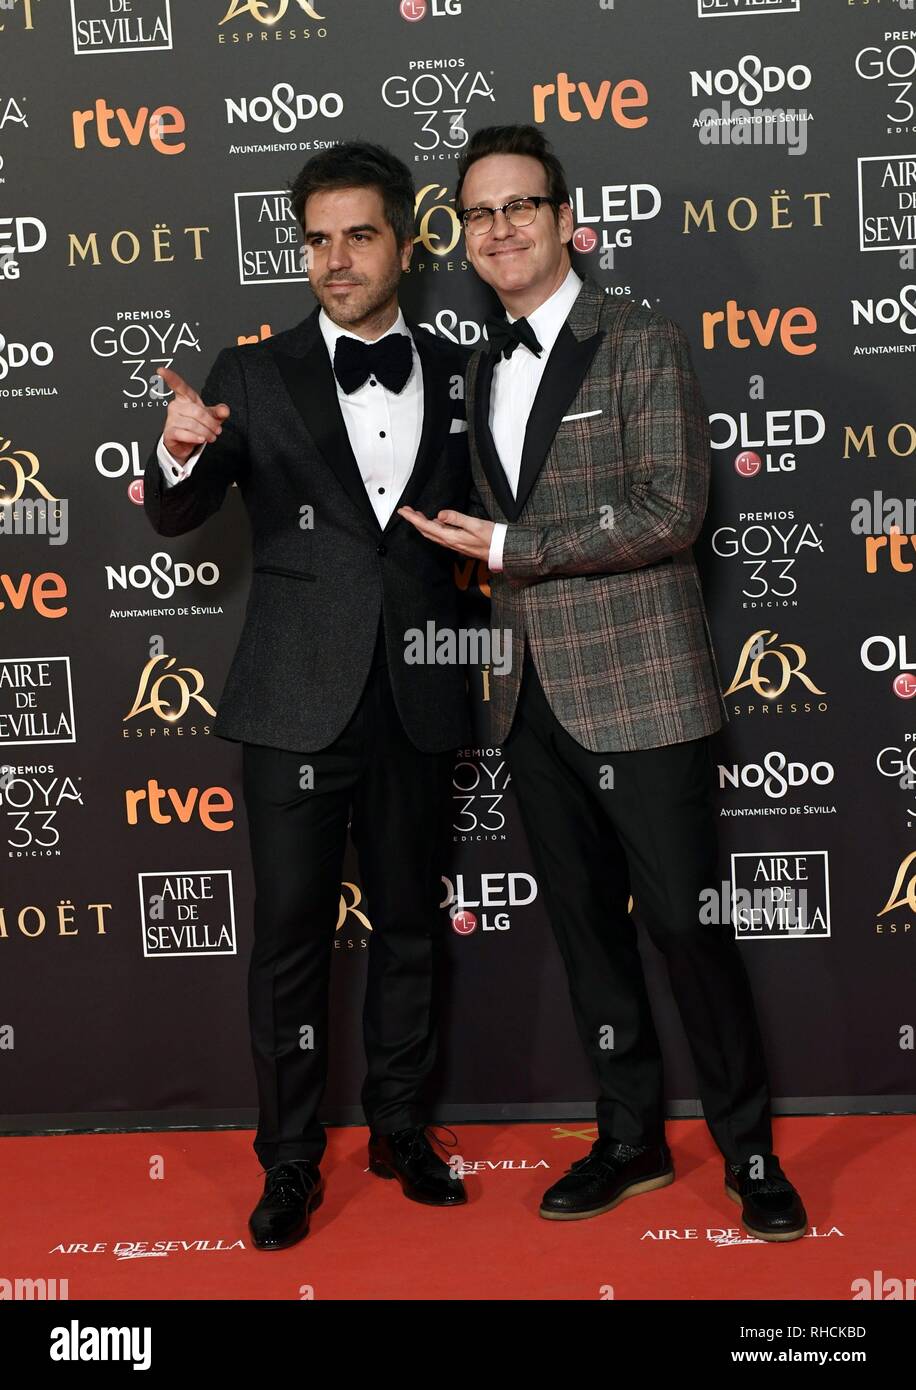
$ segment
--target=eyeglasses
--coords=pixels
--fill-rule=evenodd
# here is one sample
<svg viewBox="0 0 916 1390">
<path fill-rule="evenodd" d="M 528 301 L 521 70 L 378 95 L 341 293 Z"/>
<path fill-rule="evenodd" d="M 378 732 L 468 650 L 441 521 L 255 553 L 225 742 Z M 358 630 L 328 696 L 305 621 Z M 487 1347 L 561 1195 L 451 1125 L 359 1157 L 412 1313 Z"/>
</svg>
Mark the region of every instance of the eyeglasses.
<svg viewBox="0 0 916 1390">
<path fill-rule="evenodd" d="M 475 235 L 481 235 L 490 231 L 494 224 L 496 212 L 501 212 L 514 227 L 521 227 L 531 224 L 535 219 L 539 208 L 543 203 L 556 205 L 557 200 L 548 196 L 539 195 L 515 199 L 500 207 L 475 206 L 462 211 L 461 220 L 466 230 Z"/>
</svg>

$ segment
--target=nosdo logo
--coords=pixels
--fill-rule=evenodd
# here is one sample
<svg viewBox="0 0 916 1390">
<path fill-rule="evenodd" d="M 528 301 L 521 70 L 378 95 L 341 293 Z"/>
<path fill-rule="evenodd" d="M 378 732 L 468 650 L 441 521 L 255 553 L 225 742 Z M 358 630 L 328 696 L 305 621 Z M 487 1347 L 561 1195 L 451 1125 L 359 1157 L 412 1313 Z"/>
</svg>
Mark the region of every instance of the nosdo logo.
<svg viewBox="0 0 916 1390">
<path fill-rule="evenodd" d="M 745 107 L 754 107 L 760 104 L 764 95 L 779 91 L 786 87 L 796 91 L 804 90 L 811 85 L 812 72 L 807 66 L 799 64 L 784 69 L 775 65 L 765 65 L 757 55 L 746 55 L 739 60 L 736 69 L 707 70 L 701 71 L 691 70 L 691 96 L 736 95 Z"/>
<path fill-rule="evenodd" d="M 0 380 L 5 379 L 11 370 L 21 368 L 28 365 L 44 367 L 50 365 L 54 357 L 54 350 L 47 341 L 38 341 L 28 345 L 17 342 L 8 341 L 0 334 Z"/>
<path fill-rule="evenodd" d="M 342 96 L 335 92 L 325 93 L 317 97 L 307 93 L 296 93 L 289 82 L 279 82 L 273 87 L 269 96 L 257 96 L 253 98 L 225 98 L 227 124 L 252 122 L 261 123 L 270 122 L 277 133 L 291 133 L 299 122 L 310 120 L 320 113 L 324 118 L 335 119 L 342 114 L 344 105 Z"/>
</svg>

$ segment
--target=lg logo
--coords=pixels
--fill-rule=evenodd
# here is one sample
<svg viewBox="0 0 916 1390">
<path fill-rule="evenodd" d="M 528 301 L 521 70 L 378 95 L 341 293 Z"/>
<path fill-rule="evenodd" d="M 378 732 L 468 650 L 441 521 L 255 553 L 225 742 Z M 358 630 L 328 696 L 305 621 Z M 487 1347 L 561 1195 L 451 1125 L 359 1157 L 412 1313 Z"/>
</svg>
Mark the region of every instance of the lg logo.
<svg viewBox="0 0 916 1390">
<path fill-rule="evenodd" d="M 416 22 L 425 18 L 428 12 L 434 17 L 443 17 L 459 15 L 461 11 L 461 0 L 400 0 L 399 10 L 402 18 L 409 22 Z"/>
</svg>

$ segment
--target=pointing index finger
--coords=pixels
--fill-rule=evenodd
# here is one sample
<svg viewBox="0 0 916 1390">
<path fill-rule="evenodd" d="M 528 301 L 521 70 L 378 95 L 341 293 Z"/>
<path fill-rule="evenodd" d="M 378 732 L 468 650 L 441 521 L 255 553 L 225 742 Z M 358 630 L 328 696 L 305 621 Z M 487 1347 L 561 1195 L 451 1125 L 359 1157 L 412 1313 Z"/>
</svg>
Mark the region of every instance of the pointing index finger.
<svg viewBox="0 0 916 1390">
<path fill-rule="evenodd" d="M 200 398 L 193 388 L 177 373 L 167 366 L 161 366 L 155 369 L 175 395 L 189 400 L 195 403 L 201 403 Z"/>
</svg>

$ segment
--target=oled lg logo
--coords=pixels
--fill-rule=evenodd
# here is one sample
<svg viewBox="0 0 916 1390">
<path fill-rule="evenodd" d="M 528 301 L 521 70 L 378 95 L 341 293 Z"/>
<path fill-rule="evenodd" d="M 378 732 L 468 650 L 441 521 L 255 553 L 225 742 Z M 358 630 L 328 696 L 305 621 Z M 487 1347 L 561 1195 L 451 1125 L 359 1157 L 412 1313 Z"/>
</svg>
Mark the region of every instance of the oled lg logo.
<svg viewBox="0 0 916 1390">
<path fill-rule="evenodd" d="M 425 18 L 429 14 L 433 17 L 449 17 L 460 15 L 462 9 L 461 0 L 400 0 L 399 11 L 402 18 L 409 22 L 417 22 Z"/>
</svg>

